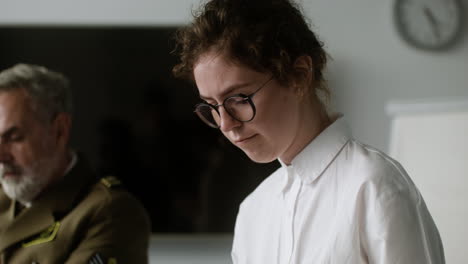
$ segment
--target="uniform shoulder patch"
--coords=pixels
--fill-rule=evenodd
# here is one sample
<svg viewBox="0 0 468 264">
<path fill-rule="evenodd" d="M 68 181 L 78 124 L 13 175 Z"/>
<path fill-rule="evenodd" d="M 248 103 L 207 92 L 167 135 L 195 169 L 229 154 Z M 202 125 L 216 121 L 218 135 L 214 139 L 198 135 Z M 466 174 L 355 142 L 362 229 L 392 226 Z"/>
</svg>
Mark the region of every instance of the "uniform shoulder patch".
<svg viewBox="0 0 468 264">
<path fill-rule="evenodd" d="M 101 254 L 97 253 L 91 257 L 87 263 L 90 264 L 117 264 L 117 260 L 114 258 L 108 258 L 107 262 L 102 258 Z"/>
<path fill-rule="evenodd" d="M 102 184 L 108 188 L 111 188 L 116 186 L 120 186 L 122 184 L 120 180 L 114 176 L 107 176 L 102 178 L 101 177 L 100 181 Z"/>
</svg>

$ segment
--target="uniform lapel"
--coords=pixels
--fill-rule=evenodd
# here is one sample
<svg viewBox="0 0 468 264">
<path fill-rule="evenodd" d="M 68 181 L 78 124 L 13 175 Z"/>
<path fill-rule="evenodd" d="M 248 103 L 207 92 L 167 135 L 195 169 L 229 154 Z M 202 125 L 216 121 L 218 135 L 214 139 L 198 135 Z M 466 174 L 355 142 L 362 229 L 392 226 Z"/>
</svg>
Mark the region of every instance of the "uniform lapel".
<svg viewBox="0 0 468 264">
<path fill-rule="evenodd" d="M 15 202 L 9 199 L 3 191 L 3 190 L 0 184 L 0 233 L 12 222 L 14 218 L 15 206 Z"/>
<path fill-rule="evenodd" d="M 44 206 L 37 205 L 24 210 L 7 228 L 1 235 L 0 244 L 0 252 L 4 251 L 8 247 L 29 237 L 46 229 L 54 223 L 54 218 L 50 209 Z"/>
</svg>

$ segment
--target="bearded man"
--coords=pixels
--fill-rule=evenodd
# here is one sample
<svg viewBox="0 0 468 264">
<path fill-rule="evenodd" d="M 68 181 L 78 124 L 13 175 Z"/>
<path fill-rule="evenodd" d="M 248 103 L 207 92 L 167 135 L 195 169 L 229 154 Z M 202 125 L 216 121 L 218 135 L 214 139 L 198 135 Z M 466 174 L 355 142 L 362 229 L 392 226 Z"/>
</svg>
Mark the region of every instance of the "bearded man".
<svg viewBox="0 0 468 264">
<path fill-rule="evenodd" d="M 150 228 L 150 222 L 145 210 L 138 201 L 121 187 L 119 181 L 112 177 L 99 178 L 88 165 L 84 156 L 73 150 L 69 145 L 69 141 L 72 119 L 72 99 L 68 81 L 64 75 L 36 65 L 19 64 L 0 72 L 0 264 L 13 263 L 46 263 L 50 264 L 77 263 L 147 263 Z"/>
</svg>

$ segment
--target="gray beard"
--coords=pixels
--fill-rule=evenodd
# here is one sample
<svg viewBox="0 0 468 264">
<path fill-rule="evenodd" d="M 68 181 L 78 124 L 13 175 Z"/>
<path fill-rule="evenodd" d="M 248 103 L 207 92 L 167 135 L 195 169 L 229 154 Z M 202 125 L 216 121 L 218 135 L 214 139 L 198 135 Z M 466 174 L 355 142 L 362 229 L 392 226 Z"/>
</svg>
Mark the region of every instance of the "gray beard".
<svg viewBox="0 0 468 264">
<path fill-rule="evenodd" d="M 32 174 L 28 173 L 22 173 L 21 177 L 17 179 L 13 179 L 9 180 L 3 178 L 3 166 L 0 166 L 0 182 L 5 193 L 10 199 L 15 200 L 21 203 L 27 207 L 31 206 L 31 203 L 42 190 L 46 184 L 46 179 L 42 178 L 37 175 Z"/>
</svg>

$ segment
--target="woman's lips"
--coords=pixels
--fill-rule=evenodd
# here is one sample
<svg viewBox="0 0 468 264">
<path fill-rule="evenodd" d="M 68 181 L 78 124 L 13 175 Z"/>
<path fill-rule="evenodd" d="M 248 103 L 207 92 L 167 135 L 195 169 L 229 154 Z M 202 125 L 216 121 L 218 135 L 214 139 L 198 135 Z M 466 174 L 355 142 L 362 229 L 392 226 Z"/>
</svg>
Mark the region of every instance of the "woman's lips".
<svg viewBox="0 0 468 264">
<path fill-rule="evenodd" d="M 254 135 L 247 137 L 242 138 L 240 139 L 234 140 L 234 143 L 237 144 L 243 144 L 254 138 L 256 135 L 255 133 Z"/>
</svg>

